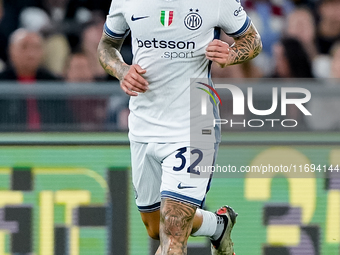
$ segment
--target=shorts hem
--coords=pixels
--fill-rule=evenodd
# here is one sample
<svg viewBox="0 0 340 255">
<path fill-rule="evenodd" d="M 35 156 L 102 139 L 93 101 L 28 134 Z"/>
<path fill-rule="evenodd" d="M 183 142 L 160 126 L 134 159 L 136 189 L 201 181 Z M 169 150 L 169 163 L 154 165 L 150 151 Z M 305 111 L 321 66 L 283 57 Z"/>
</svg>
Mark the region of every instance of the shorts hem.
<svg viewBox="0 0 340 255">
<path fill-rule="evenodd" d="M 200 208 L 202 204 L 202 200 L 195 199 L 181 194 L 169 191 L 162 191 L 161 194 L 161 198 L 168 198 L 179 201 L 179 202 L 183 202 L 188 203 L 192 205 L 196 206 Z"/>
<path fill-rule="evenodd" d="M 139 211 L 142 212 L 153 212 L 159 210 L 160 208 L 161 203 L 159 202 L 158 202 L 154 204 L 149 206 L 137 206 Z"/>
</svg>

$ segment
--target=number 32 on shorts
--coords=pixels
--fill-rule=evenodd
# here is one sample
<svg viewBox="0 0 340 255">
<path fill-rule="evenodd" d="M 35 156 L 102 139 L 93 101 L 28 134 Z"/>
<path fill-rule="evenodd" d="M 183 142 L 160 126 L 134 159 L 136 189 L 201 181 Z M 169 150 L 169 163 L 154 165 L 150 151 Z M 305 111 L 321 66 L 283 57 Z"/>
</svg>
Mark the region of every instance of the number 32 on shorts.
<svg viewBox="0 0 340 255">
<path fill-rule="evenodd" d="M 193 149 L 191 152 L 192 155 L 197 154 L 198 154 L 198 158 L 187 168 L 187 172 L 190 173 L 200 175 L 200 172 L 194 169 L 200 163 L 203 158 L 203 153 L 201 150 L 197 149 Z M 185 167 L 186 163 L 186 159 L 184 155 L 183 154 L 187 152 L 187 148 L 185 147 L 184 147 L 177 150 L 178 152 L 175 156 L 176 158 L 180 158 L 182 160 L 181 165 L 177 167 L 175 165 L 173 168 L 174 171 L 180 171 Z"/>
</svg>

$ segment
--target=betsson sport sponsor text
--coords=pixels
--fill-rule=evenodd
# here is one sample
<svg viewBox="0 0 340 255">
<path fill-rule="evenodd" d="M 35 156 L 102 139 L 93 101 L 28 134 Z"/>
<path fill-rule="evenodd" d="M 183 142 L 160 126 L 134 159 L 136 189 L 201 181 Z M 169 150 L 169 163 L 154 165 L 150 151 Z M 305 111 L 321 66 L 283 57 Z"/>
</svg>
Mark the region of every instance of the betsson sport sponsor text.
<svg viewBox="0 0 340 255">
<path fill-rule="evenodd" d="M 194 56 L 194 51 L 196 46 L 195 42 L 191 41 L 186 42 L 184 41 L 176 41 L 156 40 L 158 39 L 154 38 L 151 40 L 140 40 L 136 37 L 138 47 L 141 48 L 151 48 L 158 49 L 156 48 L 165 49 L 174 49 L 171 51 L 166 51 L 159 57 L 172 60 L 173 59 L 182 58 L 180 59 L 187 58 L 193 58 Z"/>
</svg>

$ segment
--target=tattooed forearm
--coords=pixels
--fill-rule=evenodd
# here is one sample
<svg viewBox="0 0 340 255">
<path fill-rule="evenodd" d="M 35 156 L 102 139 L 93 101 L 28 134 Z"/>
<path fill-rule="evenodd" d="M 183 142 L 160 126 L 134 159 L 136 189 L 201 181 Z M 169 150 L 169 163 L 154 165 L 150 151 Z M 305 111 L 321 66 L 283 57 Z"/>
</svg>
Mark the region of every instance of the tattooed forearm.
<svg viewBox="0 0 340 255">
<path fill-rule="evenodd" d="M 129 70 L 129 66 L 124 62 L 122 57 L 119 51 L 123 42 L 123 40 L 115 40 L 110 38 L 104 34 L 103 35 L 99 44 L 98 49 L 98 54 L 99 60 L 102 66 L 106 72 L 112 76 L 115 76 L 117 79 L 122 80 L 124 76 L 127 72 Z"/>
<path fill-rule="evenodd" d="M 228 61 L 227 65 L 232 65 L 236 64 L 241 63 L 254 58 L 261 52 L 262 48 L 262 44 L 260 36 L 255 27 L 254 27 L 252 23 L 251 25 L 246 33 L 242 36 L 238 38 L 235 38 L 235 42 L 230 48 L 229 58 Z"/>
<path fill-rule="evenodd" d="M 163 255 L 187 255 L 187 240 L 191 232 L 193 220 L 196 211 L 196 207 L 191 205 L 171 200 L 172 199 L 163 199 L 161 207 L 160 230 L 160 236 L 162 251 Z"/>
</svg>

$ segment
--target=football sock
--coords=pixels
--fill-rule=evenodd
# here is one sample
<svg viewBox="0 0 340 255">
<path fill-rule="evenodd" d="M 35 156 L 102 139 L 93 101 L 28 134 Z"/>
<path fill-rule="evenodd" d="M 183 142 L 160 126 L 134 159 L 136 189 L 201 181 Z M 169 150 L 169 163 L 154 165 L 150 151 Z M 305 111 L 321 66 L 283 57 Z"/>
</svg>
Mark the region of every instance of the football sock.
<svg viewBox="0 0 340 255">
<path fill-rule="evenodd" d="M 203 217 L 202 225 L 201 226 L 196 232 L 191 235 L 194 236 L 208 236 L 213 240 L 217 240 L 221 235 L 223 231 L 224 227 L 224 219 L 214 213 L 200 209 L 196 209 L 199 210 Z"/>
<path fill-rule="evenodd" d="M 215 215 L 217 218 L 217 225 L 216 230 L 213 236 L 211 236 L 211 239 L 214 240 L 218 240 L 221 236 L 223 232 L 225 224 L 226 224 L 224 218 L 220 216 L 216 215 Z"/>
</svg>

